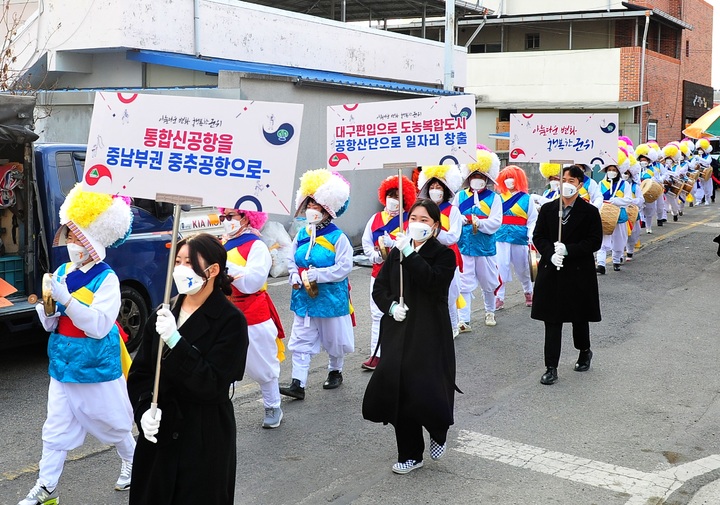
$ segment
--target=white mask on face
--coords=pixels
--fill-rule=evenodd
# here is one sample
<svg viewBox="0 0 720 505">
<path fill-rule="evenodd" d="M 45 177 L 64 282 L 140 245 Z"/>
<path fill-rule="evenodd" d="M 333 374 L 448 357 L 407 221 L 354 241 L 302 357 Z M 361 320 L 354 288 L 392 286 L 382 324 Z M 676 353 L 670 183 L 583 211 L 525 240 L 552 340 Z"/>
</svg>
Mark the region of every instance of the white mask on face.
<svg viewBox="0 0 720 505">
<path fill-rule="evenodd" d="M 553 191 L 559 191 L 560 185 L 560 181 L 556 180 L 551 180 L 549 183 L 550 189 Z"/>
<path fill-rule="evenodd" d="M 673 161 L 672 159 L 669 159 L 665 160 L 665 166 L 668 167 L 672 167 L 673 165 Z"/>
<path fill-rule="evenodd" d="M 505 186 L 509 189 L 511 190 L 515 188 L 515 182 L 513 178 L 509 178 L 505 179 Z"/>
<path fill-rule="evenodd" d="M 444 195 L 444 191 L 441 189 L 430 189 L 428 193 L 431 200 L 437 204 L 441 203 L 443 201 Z"/>
<path fill-rule="evenodd" d="M 90 256 L 88 251 L 82 245 L 72 243 L 68 243 L 66 246 L 70 260 L 74 265 L 80 265 L 86 261 Z"/>
<path fill-rule="evenodd" d="M 630 178 L 630 174 L 626 172 L 622 174 L 622 179 L 624 180 L 628 180 Z"/>
<path fill-rule="evenodd" d="M 469 184 L 472 190 L 479 191 L 485 189 L 486 185 L 486 181 L 484 179 L 480 178 L 475 178 L 477 179 L 472 179 Z"/>
<path fill-rule="evenodd" d="M 567 198 L 570 198 L 576 194 L 578 190 L 578 188 L 574 185 L 570 183 L 564 182 L 562 185 L 562 195 Z"/>
<path fill-rule="evenodd" d="M 306 211 L 306 219 L 308 224 L 317 224 L 321 222 L 323 217 L 323 213 L 317 210 L 308 208 Z"/>
<path fill-rule="evenodd" d="M 647 167 L 648 166 L 648 162 L 646 161 L 641 161 L 640 164 L 643 169 Z"/>
<path fill-rule="evenodd" d="M 231 236 L 235 234 L 241 230 L 241 224 L 239 220 L 234 219 L 226 219 L 223 223 L 223 227 L 225 234 Z"/>
<path fill-rule="evenodd" d="M 617 172 L 613 171 L 608 171 L 606 175 L 607 179 L 609 180 L 613 180 L 617 178 Z"/>
<path fill-rule="evenodd" d="M 432 227 L 426 223 L 416 222 L 412 222 L 408 224 L 408 234 L 412 240 L 416 243 L 420 243 L 425 241 L 432 236 Z"/>
<path fill-rule="evenodd" d="M 386 199 L 386 208 L 388 212 L 397 212 L 399 209 L 399 200 L 394 198 L 388 197 Z"/>
<path fill-rule="evenodd" d="M 192 295 L 197 293 L 204 287 L 205 280 L 194 271 L 191 267 L 183 265 L 175 265 L 173 272 L 173 278 L 179 293 L 182 294 Z"/>
</svg>

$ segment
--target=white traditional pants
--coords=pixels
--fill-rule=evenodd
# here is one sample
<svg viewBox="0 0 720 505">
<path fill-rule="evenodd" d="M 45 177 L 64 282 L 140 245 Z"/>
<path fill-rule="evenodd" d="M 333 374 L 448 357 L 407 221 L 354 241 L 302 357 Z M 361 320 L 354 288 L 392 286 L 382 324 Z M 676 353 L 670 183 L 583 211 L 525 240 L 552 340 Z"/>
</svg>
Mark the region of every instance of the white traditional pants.
<svg viewBox="0 0 720 505">
<path fill-rule="evenodd" d="M 658 205 L 657 210 L 658 208 L 658 220 L 667 220 L 667 203 L 668 197 L 667 199 L 664 193 L 657 201 Z M 670 195 L 673 196 L 675 195 Z"/>
<path fill-rule="evenodd" d="M 264 407 L 269 408 L 280 407 L 281 399 L 278 382 L 280 371 L 280 362 L 278 358 L 278 349 L 276 340 L 278 333 L 275 323 L 270 319 L 261 323 L 248 326 L 249 343 L 246 361 L 246 374 L 254 381 L 258 383 L 262 392 Z"/>
<path fill-rule="evenodd" d="M 633 226 L 632 231 L 628 236 L 627 244 L 626 249 L 629 254 L 633 254 L 635 250 L 635 246 L 639 239 L 640 233 L 640 222 L 636 221 Z"/>
<path fill-rule="evenodd" d="M 42 430 L 43 449 L 39 467 L 39 482 L 49 489 L 55 488 L 59 481 L 68 451 L 81 446 L 88 432 L 102 443 L 115 445 L 118 454 L 123 460 L 132 461 L 136 443 L 132 434 L 133 420 L 132 408 L 128 398 L 126 380 L 122 376 L 114 381 L 84 384 L 72 383 L 63 383 L 51 378 L 48 393 L 47 417 Z"/>
<path fill-rule="evenodd" d="M 679 204 L 678 199 L 674 194 L 668 193 L 666 195 L 666 210 L 669 210 L 672 214 L 674 216 L 679 214 L 680 208 Z"/>
<path fill-rule="evenodd" d="M 628 240 L 627 227 L 626 223 L 616 224 L 616 225 L 611 235 L 603 235 L 603 239 L 601 247 L 597 254 L 597 265 L 605 266 L 606 262 L 607 252 L 612 251 L 612 259 L 614 264 L 620 264 L 623 258 L 624 250 Z"/>
<path fill-rule="evenodd" d="M 502 283 L 497 292 L 497 298 L 504 301 L 505 289 L 508 282 L 512 280 L 511 265 L 523 287 L 523 292 L 527 294 L 533 293 L 533 284 L 531 280 L 529 263 L 528 258 L 528 250 L 529 246 L 525 245 L 513 244 L 505 242 L 499 242 L 496 244 L 497 250 L 497 260 L 499 273 Z"/>
<path fill-rule="evenodd" d="M 467 322 L 471 320 L 473 292 L 479 285 L 483 293 L 485 312 L 495 312 L 495 308 L 496 292 L 501 283 L 495 256 L 470 256 L 462 255 L 463 261 L 463 271 L 460 276 L 460 292 L 463 296 L 467 305 L 458 311 L 458 316 L 460 321 Z"/>
<path fill-rule="evenodd" d="M 646 231 L 652 233 L 652 226 L 656 217 L 660 219 L 659 207 L 663 202 L 662 198 L 658 198 L 658 199 L 651 203 L 645 203 L 642 211 L 646 227 Z"/>
<path fill-rule="evenodd" d="M 305 387 L 309 371 L 311 358 L 323 349 L 328 353 L 329 357 L 328 369 L 342 371 L 344 363 L 344 354 L 354 352 L 354 337 L 351 319 L 350 315 L 326 318 L 312 317 L 302 317 L 295 314 L 290 340 L 287 347 L 293 353 L 292 360 L 292 378 L 300 380 L 301 386 Z"/>
</svg>

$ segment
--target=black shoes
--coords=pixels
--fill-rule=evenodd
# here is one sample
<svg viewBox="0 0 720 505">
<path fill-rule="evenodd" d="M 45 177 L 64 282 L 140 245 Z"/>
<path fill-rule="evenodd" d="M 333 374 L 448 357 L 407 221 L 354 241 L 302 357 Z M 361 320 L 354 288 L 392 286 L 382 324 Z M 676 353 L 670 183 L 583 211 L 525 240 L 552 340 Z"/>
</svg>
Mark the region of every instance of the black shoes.
<svg viewBox="0 0 720 505">
<path fill-rule="evenodd" d="M 620 271 L 620 264 L 616 263 L 614 263 L 613 266 L 613 270 L 616 271 Z"/>
<path fill-rule="evenodd" d="M 280 387 L 279 390 L 282 395 L 291 397 L 300 400 L 304 400 L 305 396 L 305 388 L 301 387 L 300 380 L 296 379 L 292 379 L 291 385 L 287 387 Z"/>
<path fill-rule="evenodd" d="M 605 266 L 599 265 L 596 266 L 596 271 L 598 274 L 605 275 L 606 271 L 606 270 Z"/>
<path fill-rule="evenodd" d="M 593 356 L 592 350 L 590 348 L 579 353 L 578 361 L 576 362 L 574 370 L 578 372 L 584 372 L 589 370 L 591 361 Z"/>
<path fill-rule="evenodd" d="M 541 384 L 547 385 L 551 385 L 557 382 L 558 378 L 557 371 L 557 367 L 547 367 L 545 374 L 543 374 L 540 380 Z"/>
<path fill-rule="evenodd" d="M 337 370 L 330 371 L 326 380 L 323 385 L 323 389 L 333 389 L 337 388 L 342 384 L 343 380 L 342 373 Z"/>
<path fill-rule="evenodd" d="M 678 216 L 679 215 L 675 214 L 673 216 L 673 221 L 676 222 L 678 221 Z"/>
</svg>

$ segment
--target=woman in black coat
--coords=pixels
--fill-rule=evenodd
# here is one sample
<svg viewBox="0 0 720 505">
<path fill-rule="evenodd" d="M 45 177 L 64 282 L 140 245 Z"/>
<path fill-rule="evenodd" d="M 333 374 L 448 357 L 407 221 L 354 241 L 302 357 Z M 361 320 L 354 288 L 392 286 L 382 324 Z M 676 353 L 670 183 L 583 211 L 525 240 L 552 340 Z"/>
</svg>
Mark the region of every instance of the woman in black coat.
<svg viewBox="0 0 720 505">
<path fill-rule="evenodd" d="M 133 505 L 194 505 L 198 504 L 233 505 L 236 473 L 236 427 L 233 406 L 228 396 L 229 386 L 243 375 L 248 344 L 247 324 L 244 316 L 225 296 L 230 293 L 230 279 L 226 272 L 226 251 L 218 240 L 207 233 L 179 242 L 174 275 L 179 294 L 172 302 L 170 310 L 159 308 L 151 316 L 146 325 L 141 345 L 129 373 L 128 382 L 129 396 L 140 433 L 134 457 L 129 503 Z M 153 416 L 150 406 L 153 392 L 159 337 L 165 341 L 161 365 L 157 413 Z"/>
<path fill-rule="evenodd" d="M 380 340 L 384 354 L 367 386 L 362 408 L 364 418 L 374 422 L 391 423 L 395 429 L 398 451 L 398 462 L 393 467 L 393 472 L 404 474 L 422 466 L 424 448 L 423 427 L 430 433 L 430 456 L 436 460 L 445 452 L 448 427 L 454 423 L 453 414 L 455 383 L 455 354 L 447 301 L 449 287 L 455 271 L 455 254 L 435 238 L 440 226 L 440 210 L 432 200 L 418 200 L 409 211 L 408 235 L 398 234 L 395 244 L 376 279 L 372 295 L 375 302 L 384 314 L 380 327 Z M 401 256 L 402 255 L 404 305 L 399 304 Z"/>
<path fill-rule="evenodd" d="M 553 384 L 558 380 L 557 371 L 561 346 L 562 326 L 564 322 L 572 323 L 574 345 L 580 352 L 575 371 L 588 371 L 592 357 L 589 335 L 589 322 L 601 321 L 598 287 L 593 254 L 601 247 L 603 234 L 601 219 L 597 208 L 578 196 L 578 191 L 584 180 L 584 173 L 581 167 L 573 165 L 563 169 L 563 196 L 541 206 L 532 241 L 541 255 L 534 291 L 531 318 L 545 321 L 545 345 L 544 350 L 546 370 L 540 381 L 544 384 Z M 561 242 L 558 242 L 559 206 L 562 200 L 564 213 Z"/>
</svg>

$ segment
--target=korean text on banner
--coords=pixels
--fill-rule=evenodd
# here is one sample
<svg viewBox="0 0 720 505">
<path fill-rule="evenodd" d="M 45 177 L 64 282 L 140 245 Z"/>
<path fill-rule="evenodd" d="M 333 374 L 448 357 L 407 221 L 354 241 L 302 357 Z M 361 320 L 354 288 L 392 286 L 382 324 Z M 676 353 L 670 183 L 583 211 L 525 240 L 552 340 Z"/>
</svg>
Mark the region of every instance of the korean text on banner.
<svg viewBox="0 0 720 505">
<path fill-rule="evenodd" d="M 575 163 L 581 163 L 593 166 L 597 164 L 604 166 L 611 162 L 616 162 L 618 147 L 618 114 L 591 114 L 511 114 L 509 162 L 547 162 L 553 160 L 571 160 Z"/>
<path fill-rule="evenodd" d="M 87 190 L 133 197 L 154 199 L 158 193 L 202 198 L 203 204 L 247 209 L 288 215 L 292 206 L 292 181 L 295 175 L 303 106 L 298 104 L 142 94 L 98 92 L 95 99 L 83 182 Z"/>
<path fill-rule="evenodd" d="M 376 169 L 390 163 L 414 162 L 420 165 L 461 164 L 475 161 L 476 139 L 475 95 L 456 95 L 439 97 L 329 106 L 327 110 L 328 140 L 327 151 L 329 168 L 338 170 Z"/>
</svg>

